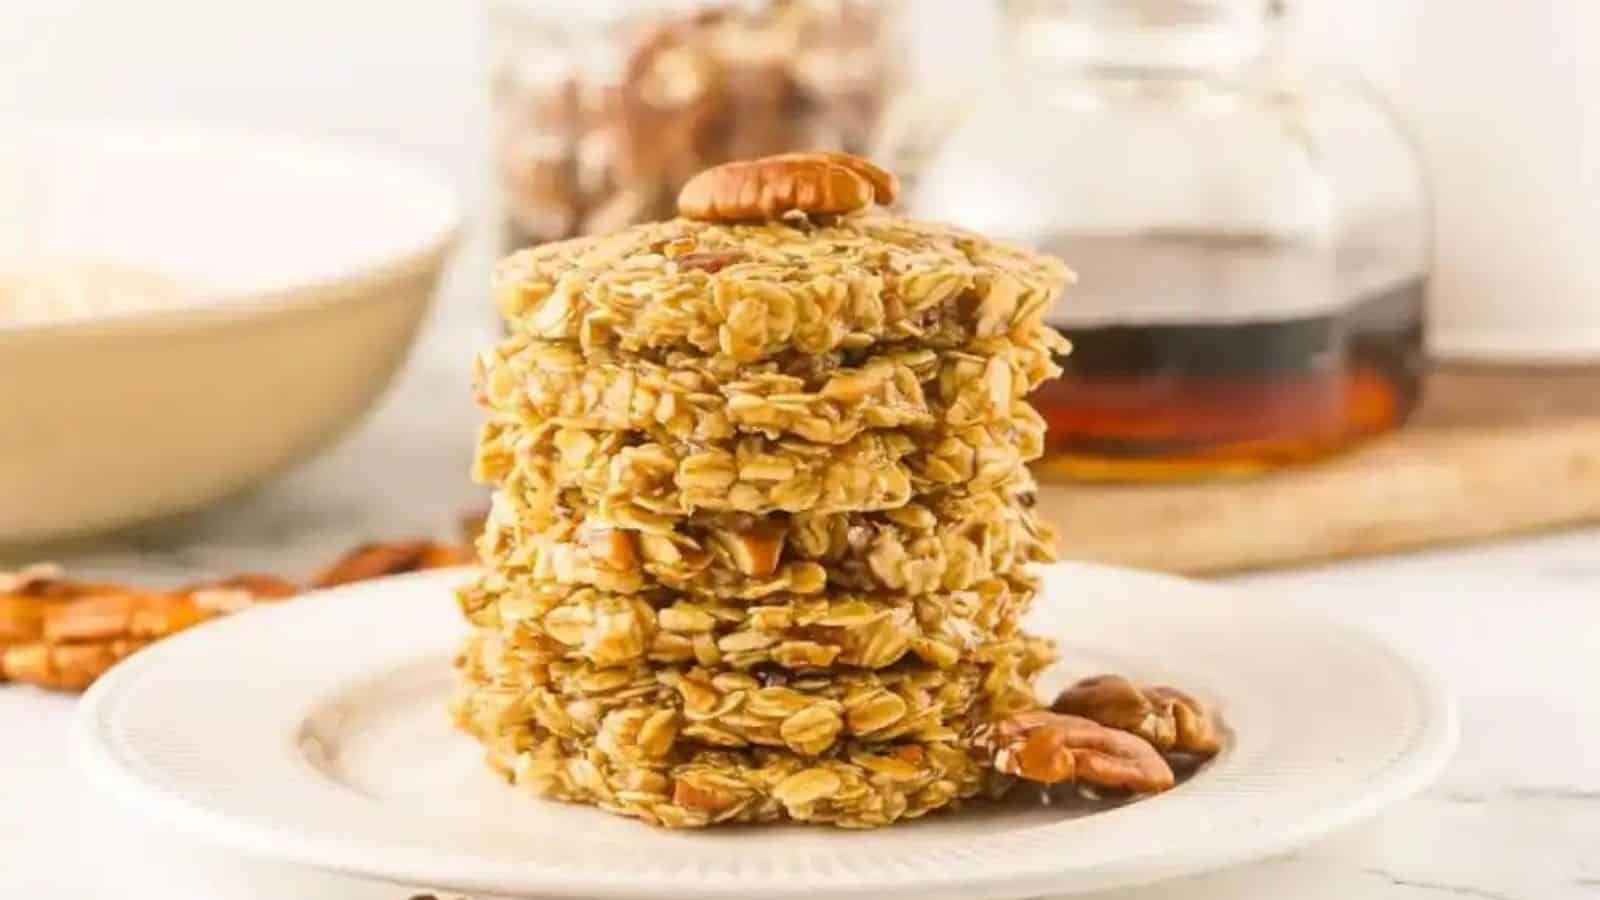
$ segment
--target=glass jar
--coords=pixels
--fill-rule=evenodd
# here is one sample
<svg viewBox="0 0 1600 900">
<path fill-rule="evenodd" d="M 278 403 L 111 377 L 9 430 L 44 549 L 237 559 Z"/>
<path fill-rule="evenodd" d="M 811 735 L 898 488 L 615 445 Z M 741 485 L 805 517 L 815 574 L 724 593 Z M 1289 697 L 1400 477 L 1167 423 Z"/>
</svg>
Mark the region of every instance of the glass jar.
<svg viewBox="0 0 1600 900">
<path fill-rule="evenodd" d="M 1422 303 L 1428 264 L 1428 212 L 1420 171 L 1408 144 L 1381 107 L 1341 85 L 1294 78 L 1278 39 L 1281 3 L 1264 0 L 1011 0 L 1000 4 L 1008 46 L 999 80 L 924 157 L 907 203 L 912 213 L 1006 236 L 1061 256 L 1080 276 L 1049 317 L 1075 343 L 1063 376 L 1033 397 L 1051 427 L 1044 472 L 1091 479 L 1138 480 L 1250 473 L 1319 457 L 1402 424 L 1418 402 Z"/>
<path fill-rule="evenodd" d="M 492 142 L 505 225 L 504 248 L 612 230 L 641 221 L 671 218 L 682 182 L 703 168 L 730 160 L 800 149 L 863 150 L 875 127 L 898 59 L 889 1 L 871 0 L 493 0 L 487 4 L 491 30 Z"/>
</svg>

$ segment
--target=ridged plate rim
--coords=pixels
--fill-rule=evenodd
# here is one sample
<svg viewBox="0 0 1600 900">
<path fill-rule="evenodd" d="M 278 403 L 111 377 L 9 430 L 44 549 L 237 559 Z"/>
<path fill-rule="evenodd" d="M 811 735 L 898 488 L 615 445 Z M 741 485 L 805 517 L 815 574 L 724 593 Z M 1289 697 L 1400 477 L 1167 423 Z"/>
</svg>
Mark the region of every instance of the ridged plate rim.
<svg viewBox="0 0 1600 900">
<path fill-rule="evenodd" d="M 811 829 L 667 833 L 588 810 L 527 799 L 529 821 L 549 821 L 552 841 L 487 833 L 460 810 L 432 819 L 350 790 L 308 751 L 308 722 L 331 704 L 378 704 L 381 708 L 347 712 L 382 715 L 382 690 L 351 691 L 356 682 L 381 686 L 401 671 L 444 667 L 460 631 L 449 592 L 468 569 L 402 576 L 331 590 L 221 620 L 165 641 L 116 666 L 83 698 L 75 725 L 76 760 L 94 784 L 119 801 L 200 840 L 266 859 L 399 883 L 508 896 L 642 898 L 991 897 L 1058 895 L 1151 882 L 1282 853 L 1369 817 L 1432 783 L 1455 750 L 1458 728 L 1455 704 L 1435 677 L 1364 631 L 1292 608 L 1268 595 L 1100 566 L 1061 563 L 1041 570 L 1046 584 L 1030 623 L 1074 654 L 1127 664 L 1136 676 L 1173 680 L 1220 704 L 1231 733 L 1226 752 L 1178 791 L 1104 812 L 1042 824 L 955 813 L 868 834 Z"/>
</svg>

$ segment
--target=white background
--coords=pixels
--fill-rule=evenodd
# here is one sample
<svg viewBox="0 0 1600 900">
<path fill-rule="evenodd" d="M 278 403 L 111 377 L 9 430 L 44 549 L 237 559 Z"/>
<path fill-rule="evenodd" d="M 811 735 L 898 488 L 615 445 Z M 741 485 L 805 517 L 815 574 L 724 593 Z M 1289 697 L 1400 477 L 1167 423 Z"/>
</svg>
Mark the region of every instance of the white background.
<svg viewBox="0 0 1600 900">
<path fill-rule="evenodd" d="M 371 146 L 428 164 L 474 201 L 484 198 L 486 90 L 484 24 L 477 2 L 464 0 L 5 0 L 0 18 L 0 124 L 39 118 L 194 120 L 339 139 Z M 971 23 L 988 8 L 982 0 L 914 0 L 931 49 L 946 69 L 988 33 L 988 25 Z"/>
<path fill-rule="evenodd" d="M 481 158 L 484 107 L 480 63 L 481 35 L 475 4 L 459 0 L 275 0 L 6 0 L 0 21 L 0 114 L 13 120 L 43 117 L 195 120 L 337 138 L 375 146 L 430 163 L 468 193 L 478 192 L 475 161 Z"/>
<path fill-rule="evenodd" d="M 476 296 L 490 257 L 491 232 L 481 213 L 490 194 L 487 145 L 486 23 L 476 0 L 0 0 L 0 141 L 8 126 L 35 120 L 191 121 L 333 139 L 423 164 L 460 191 L 479 224 L 445 292 L 461 298 Z M 944 72 L 958 71 L 981 55 L 970 49 L 987 39 L 986 0 L 913 0 L 924 35 L 920 44 Z"/>
<path fill-rule="evenodd" d="M 470 209 L 481 209 L 486 196 L 484 26 L 475 0 L 5 0 L 0 18 L 0 122 L 45 118 L 197 120 L 340 139 L 425 163 L 462 191 Z M 1576 0 L 1299 0 L 1310 51 L 1347 57 L 1378 73 L 1413 121 L 1434 117 L 1421 132 L 1441 189 L 1444 253 L 1434 324 L 1474 342 L 1521 341 L 1525 352 L 1566 342 L 1581 356 L 1600 349 L 1600 268 L 1581 233 L 1600 227 L 1600 88 L 1588 90 L 1589 111 L 1579 108 L 1578 63 L 1540 65 L 1552 55 L 1573 54 L 1600 68 L 1600 34 L 1576 34 L 1600 29 L 1600 1 Z M 909 0 L 923 31 L 925 55 L 943 73 L 971 71 L 991 30 L 985 0 Z M 1430 34 L 1431 54 L 1408 51 L 1421 34 Z M 481 238 L 468 268 L 480 272 L 486 255 Z M 1449 78 L 1430 80 L 1430 69 L 1449 70 Z M 1474 61 L 1461 67 L 1456 45 Z"/>
<path fill-rule="evenodd" d="M 339 138 L 380 146 L 432 164 L 472 197 L 481 197 L 484 149 L 484 25 L 478 3 L 470 0 L 8 0 L 0 20 L 0 123 L 38 118 L 183 119 Z M 942 73 L 972 71 L 992 33 L 988 0 L 912 0 L 923 57 Z M 1366 33 L 1359 21 L 1377 21 L 1375 0 L 1357 0 L 1358 16 L 1336 0 L 1302 0 L 1302 7 L 1335 9 L 1340 27 Z M 545 0 L 547 5 L 585 0 Z"/>
</svg>

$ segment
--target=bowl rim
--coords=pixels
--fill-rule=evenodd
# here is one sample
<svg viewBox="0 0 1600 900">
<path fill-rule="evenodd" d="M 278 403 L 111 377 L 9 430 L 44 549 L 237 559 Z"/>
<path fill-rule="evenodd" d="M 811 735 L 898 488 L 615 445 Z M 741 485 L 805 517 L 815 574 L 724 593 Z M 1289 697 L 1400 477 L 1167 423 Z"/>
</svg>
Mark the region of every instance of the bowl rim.
<svg viewBox="0 0 1600 900">
<path fill-rule="evenodd" d="M 282 132 L 223 126 L 165 122 L 91 123 L 69 120 L 31 122 L 22 131 L 23 139 L 76 135 L 104 143 L 149 141 L 206 146 L 233 145 L 323 161 L 339 161 L 351 166 L 382 169 L 390 179 L 427 196 L 429 204 L 438 211 L 436 227 L 376 263 L 343 273 L 294 283 L 267 290 L 246 292 L 220 303 L 203 291 L 194 301 L 152 309 L 126 308 L 83 317 L 11 322 L 0 317 L 0 340 L 49 335 L 157 331 L 257 318 L 268 313 L 311 310 L 369 297 L 358 286 L 419 277 L 442 268 L 446 258 L 460 242 L 466 226 L 460 194 L 423 166 L 349 143 Z"/>
</svg>

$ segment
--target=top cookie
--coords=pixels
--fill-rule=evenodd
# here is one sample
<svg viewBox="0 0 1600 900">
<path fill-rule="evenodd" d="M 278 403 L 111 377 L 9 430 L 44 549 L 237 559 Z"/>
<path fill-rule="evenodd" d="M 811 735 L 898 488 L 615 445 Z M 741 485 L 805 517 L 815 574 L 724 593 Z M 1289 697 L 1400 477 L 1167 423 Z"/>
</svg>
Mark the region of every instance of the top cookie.
<svg viewBox="0 0 1600 900">
<path fill-rule="evenodd" d="M 684 218 L 633 227 L 612 235 L 550 243 L 519 252 L 502 261 L 494 277 L 497 306 L 513 330 L 536 338 L 575 341 L 584 349 L 612 348 L 632 352 L 679 350 L 754 362 L 789 349 L 810 353 L 865 349 L 881 343 L 910 342 L 933 348 L 959 347 L 974 339 L 1006 336 L 1025 345 L 1044 341 L 1041 317 L 1072 277 L 1058 260 L 957 228 L 871 213 L 836 215 L 837 197 L 796 190 L 761 196 L 747 220 L 739 220 L 741 207 L 726 209 L 703 199 L 689 210 L 716 221 Z M 820 213 L 805 207 L 812 198 L 822 205 Z"/>
</svg>

